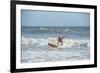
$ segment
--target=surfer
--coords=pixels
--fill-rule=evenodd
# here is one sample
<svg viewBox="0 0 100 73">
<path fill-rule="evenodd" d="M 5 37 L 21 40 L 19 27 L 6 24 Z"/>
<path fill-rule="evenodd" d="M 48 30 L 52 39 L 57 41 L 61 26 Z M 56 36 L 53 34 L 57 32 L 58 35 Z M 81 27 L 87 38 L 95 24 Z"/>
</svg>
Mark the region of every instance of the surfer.
<svg viewBox="0 0 100 73">
<path fill-rule="evenodd" d="M 63 38 L 64 38 L 61 34 L 58 38 L 58 45 L 60 42 L 62 46 L 63 44 Z"/>
</svg>

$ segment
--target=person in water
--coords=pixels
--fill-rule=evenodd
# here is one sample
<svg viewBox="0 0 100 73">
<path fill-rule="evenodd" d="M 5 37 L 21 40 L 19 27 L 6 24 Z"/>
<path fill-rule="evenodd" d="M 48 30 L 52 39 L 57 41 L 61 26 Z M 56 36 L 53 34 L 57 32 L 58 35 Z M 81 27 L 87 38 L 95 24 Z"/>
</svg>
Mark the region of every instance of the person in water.
<svg viewBox="0 0 100 73">
<path fill-rule="evenodd" d="M 60 44 L 63 45 L 63 38 L 64 38 L 61 34 L 58 38 L 58 44 L 62 43 Z"/>
</svg>

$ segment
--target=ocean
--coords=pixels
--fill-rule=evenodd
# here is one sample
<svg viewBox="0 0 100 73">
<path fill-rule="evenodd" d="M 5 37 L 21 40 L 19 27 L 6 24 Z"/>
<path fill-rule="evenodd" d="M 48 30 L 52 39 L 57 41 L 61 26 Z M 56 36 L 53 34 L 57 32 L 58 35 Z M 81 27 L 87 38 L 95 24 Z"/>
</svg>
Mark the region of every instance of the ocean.
<svg viewBox="0 0 100 73">
<path fill-rule="evenodd" d="M 85 60 L 89 60 L 90 58 L 90 27 L 55 27 L 57 26 L 53 27 L 46 27 L 40 26 L 42 27 L 36 27 L 22 26 L 21 31 L 21 62 L 23 63 L 27 63 L 44 62 L 48 62 L 65 61 L 70 61 Z M 48 42 L 51 40 L 56 40 L 54 39 L 58 40 L 56 39 L 61 35 L 65 36 L 64 37 L 63 41 L 64 43 L 62 47 L 58 48 L 53 48 L 49 46 L 48 47 Z"/>
</svg>

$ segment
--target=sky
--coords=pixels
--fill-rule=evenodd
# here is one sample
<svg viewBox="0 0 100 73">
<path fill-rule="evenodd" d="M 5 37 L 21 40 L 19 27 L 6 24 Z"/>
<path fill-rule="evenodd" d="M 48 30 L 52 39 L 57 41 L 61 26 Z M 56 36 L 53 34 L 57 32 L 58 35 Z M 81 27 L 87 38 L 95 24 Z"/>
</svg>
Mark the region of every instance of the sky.
<svg viewBox="0 0 100 73">
<path fill-rule="evenodd" d="M 21 10 L 21 20 L 22 26 L 63 26 L 61 27 L 66 26 L 74 26 L 72 27 L 77 26 L 89 26 L 90 24 L 90 14 L 89 13 L 85 13 L 71 12 L 62 12 L 58 11 L 60 12 L 56 11 L 58 12 L 52 11 L 43 11 L 29 10 Z"/>
</svg>

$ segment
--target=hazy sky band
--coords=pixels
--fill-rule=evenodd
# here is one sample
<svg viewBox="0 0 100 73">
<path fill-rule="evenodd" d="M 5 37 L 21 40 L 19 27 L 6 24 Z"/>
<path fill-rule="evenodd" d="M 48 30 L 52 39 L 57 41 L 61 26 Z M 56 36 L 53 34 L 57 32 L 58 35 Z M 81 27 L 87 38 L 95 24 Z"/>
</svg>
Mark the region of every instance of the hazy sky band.
<svg viewBox="0 0 100 73">
<path fill-rule="evenodd" d="M 71 12 L 67 12 L 53 11 L 43 11 L 29 10 L 21 10 L 21 16 L 22 22 L 22 26 L 89 26 L 90 24 L 90 14 L 88 13 L 81 13 Z"/>
</svg>

